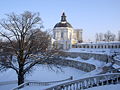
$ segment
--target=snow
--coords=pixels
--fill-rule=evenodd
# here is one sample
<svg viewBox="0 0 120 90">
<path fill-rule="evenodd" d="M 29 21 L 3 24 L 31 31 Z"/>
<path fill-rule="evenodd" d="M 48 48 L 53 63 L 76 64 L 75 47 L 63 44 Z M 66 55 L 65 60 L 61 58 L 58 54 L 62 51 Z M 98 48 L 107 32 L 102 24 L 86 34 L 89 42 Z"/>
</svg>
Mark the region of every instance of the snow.
<svg viewBox="0 0 120 90">
<path fill-rule="evenodd" d="M 116 84 L 118 85 L 108 85 L 96 87 L 91 88 L 87 89 L 84 90 L 120 90 L 120 84 Z"/>
<path fill-rule="evenodd" d="M 120 55 L 118 55 L 113 59 L 120 61 Z"/>
<path fill-rule="evenodd" d="M 120 65 L 114 64 L 113 65 L 113 66 L 115 69 L 120 68 Z"/>
<path fill-rule="evenodd" d="M 46 65 L 39 65 L 41 66 L 36 66 L 32 73 L 26 77 L 26 80 L 34 81 L 45 82 L 54 81 L 63 80 L 69 78 L 71 76 L 73 76 L 73 79 L 77 79 L 82 76 L 82 75 L 86 73 L 87 72 L 84 72 L 80 70 L 74 68 L 68 67 L 60 67 L 62 68 L 62 72 L 58 69 L 54 67 L 52 68 L 56 71 L 49 70 L 47 66 L 46 68 Z M 15 72 L 13 70 L 9 70 L 6 72 L 0 73 L 0 82 L 6 81 L 17 80 L 17 76 Z M 10 84 L 8 85 L 0 85 L 0 90 L 9 90 L 14 88 L 17 87 L 17 84 Z M 41 86 L 42 87 L 38 86 L 40 87 L 37 86 L 32 86 L 37 88 L 38 87 L 39 88 L 34 90 L 41 90 L 39 89 L 43 87 Z M 27 88 L 31 88 L 29 87 L 24 87 Z M 34 89 L 29 89 L 32 90 Z M 25 88 L 24 90 L 26 90 Z"/>
<path fill-rule="evenodd" d="M 53 70 L 49 69 L 48 68 L 46 65 L 41 65 L 37 66 L 34 68 L 32 73 L 26 76 L 25 80 L 33 81 L 44 82 L 56 81 L 66 79 L 70 77 L 71 76 L 73 76 L 73 79 L 76 80 L 81 78 L 93 76 L 100 73 L 101 71 L 102 73 L 102 67 L 105 66 L 110 66 L 111 64 L 112 63 L 105 64 L 107 63 L 97 60 L 96 60 L 93 58 L 87 59 L 89 60 L 84 60 L 79 57 L 74 58 L 68 57 L 67 56 L 66 60 L 68 59 L 69 60 L 73 60 L 86 63 L 95 65 L 96 67 L 96 69 L 92 71 L 87 73 L 77 69 L 69 67 L 60 67 L 62 68 L 62 72 L 61 70 L 54 67 L 53 66 Z M 66 52 L 75 52 L 80 53 L 78 52 L 88 53 L 105 54 L 110 54 L 110 52 L 119 51 L 120 53 L 120 49 L 95 49 L 77 48 L 73 48 Z M 10 69 L 8 71 L 0 73 L 0 82 L 10 81 L 17 80 L 17 76 L 16 72 Z M 120 85 L 119 84 L 117 85 L 111 85 L 96 87 L 88 89 L 85 90 L 106 90 L 104 89 L 113 90 L 118 90 L 120 89 Z M 44 90 L 44 89 L 46 86 L 27 86 L 20 90 Z M 16 85 L 18 84 L 9 84 L 7 85 L 0 85 L 0 90 L 10 90 L 18 86 Z M 113 67 L 116 68 L 120 68 L 120 66 L 116 64 L 114 64 Z M 120 59 L 120 56 L 118 56 L 116 57 Z M 56 71 L 53 71 L 54 70 Z"/>
<path fill-rule="evenodd" d="M 43 90 L 47 87 L 43 86 L 27 86 L 25 87 L 19 90 Z"/>
<path fill-rule="evenodd" d="M 17 80 L 17 77 L 16 72 L 10 69 L 4 72 L 0 72 L 0 82 L 10 81 L 15 80 Z"/>
</svg>

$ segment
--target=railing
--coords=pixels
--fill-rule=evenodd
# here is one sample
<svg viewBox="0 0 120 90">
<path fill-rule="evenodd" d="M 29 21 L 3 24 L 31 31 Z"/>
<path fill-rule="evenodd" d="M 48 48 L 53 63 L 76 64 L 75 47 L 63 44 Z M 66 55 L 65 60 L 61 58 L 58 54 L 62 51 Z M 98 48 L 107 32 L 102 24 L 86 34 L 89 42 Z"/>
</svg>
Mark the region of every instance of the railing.
<svg viewBox="0 0 120 90">
<path fill-rule="evenodd" d="M 120 82 L 120 74 L 118 73 L 112 73 L 114 74 L 109 74 L 99 75 L 92 77 L 85 78 L 83 79 L 75 80 L 70 82 L 64 83 L 57 85 L 51 87 L 46 89 L 47 90 L 78 90 L 85 89 L 93 87 L 101 86 L 104 85 L 115 84 Z"/>
<path fill-rule="evenodd" d="M 30 82 L 26 82 L 13 89 L 14 90 L 18 90 L 27 86 L 47 86 L 52 84 L 61 82 L 69 80 L 72 80 L 73 79 L 72 75 L 70 78 L 62 80 L 57 81 L 45 82 L 36 82 L 32 81 Z"/>
</svg>

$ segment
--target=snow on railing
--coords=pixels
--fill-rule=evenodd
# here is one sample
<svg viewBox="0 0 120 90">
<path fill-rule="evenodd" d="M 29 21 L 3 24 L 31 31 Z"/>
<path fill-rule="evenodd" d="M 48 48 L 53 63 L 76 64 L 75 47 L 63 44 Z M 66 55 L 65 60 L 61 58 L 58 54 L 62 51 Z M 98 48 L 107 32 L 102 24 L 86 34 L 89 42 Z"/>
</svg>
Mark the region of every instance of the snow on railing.
<svg viewBox="0 0 120 90">
<path fill-rule="evenodd" d="M 73 79 L 72 75 L 70 78 L 62 80 L 57 81 L 45 82 L 36 82 L 30 81 L 32 82 L 26 82 L 13 89 L 14 90 L 18 90 L 27 86 L 46 86 L 56 83 L 63 82 L 68 80 L 72 80 Z"/>
<path fill-rule="evenodd" d="M 44 90 L 77 90 L 90 88 L 104 85 L 113 84 L 120 82 L 120 74 L 119 73 L 116 73 L 112 74 L 108 74 L 98 75 L 93 77 L 89 77 L 82 79 L 76 80 L 69 82 L 56 85 L 46 89 Z"/>
</svg>

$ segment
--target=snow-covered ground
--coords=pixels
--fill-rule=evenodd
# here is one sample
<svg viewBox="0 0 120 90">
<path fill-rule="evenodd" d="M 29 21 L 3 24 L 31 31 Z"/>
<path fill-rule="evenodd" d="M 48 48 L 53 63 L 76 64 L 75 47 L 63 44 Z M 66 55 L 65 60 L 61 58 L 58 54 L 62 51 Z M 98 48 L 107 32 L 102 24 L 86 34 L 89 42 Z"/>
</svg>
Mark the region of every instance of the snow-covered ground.
<svg viewBox="0 0 120 90">
<path fill-rule="evenodd" d="M 53 71 L 50 69 L 45 66 L 47 65 L 42 65 L 36 66 L 32 73 L 25 78 L 25 80 L 35 81 L 42 82 L 56 81 L 65 79 L 71 77 L 69 76 L 73 76 L 74 81 L 75 80 L 86 77 L 92 76 L 101 72 L 102 72 L 102 67 L 107 65 L 106 63 L 98 60 L 96 60 L 93 58 L 87 59 L 89 60 L 84 60 L 79 57 L 75 58 L 67 57 L 66 59 L 78 61 L 86 63 L 92 64 L 96 66 L 96 69 L 88 73 L 84 72 L 80 70 L 68 67 L 62 67 L 62 72 L 61 70 L 54 67 L 54 68 L 52 69 L 56 71 Z M 73 48 L 68 51 L 69 52 L 81 52 L 92 53 L 105 54 L 109 54 L 115 50 L 106 49 L 87 49 L 77 48 Z M 15 72 L 14 71 L 10 69 L 11 70 L 9 70 L 5 72 L 0 73 L 0 82 L 10 81 L 17 80 L 17 76 Z M 98 87 L 87 89 L 90 90 L 103 90 L 107 89 L 112 90 L 118 90 L 120 89 L 120 85 L 119 84 L 117 85 L 112 85 L 100 87 Z M 10 90 L 18 86 L 16 85 L 18 84 L 10 84 L 8 85 L 0 85 L 0 90 Z M 32 86 L 28 87 L 28 86 L 22 89 L 20 90 L 44 90 L 45 86 Z M 119 68 L 120 66 L 114 64 L 113 66 Z M 118 49 L 116 50 L 115 51 L 120 52 L 120 49 Z M 110 88 L 112 87 L 118 87 L 116 88 Z"/>
<path fill-rule="evenodd" d="M 35 70 L 33 70 L 32 74 L 27 76 L 26 79 L 27 80 L 29 80 L 43 82 L 56 81 L 66 79 L 70 77 L 71 76 L 73 76 L 73 79 L 77 79 L 79 78 L 84 74 L 85 74 L 87 73 L 80 70 L 68 67 L 61 67 L 62 71 L 54 67 L 53 69 L 57 71 L 53 71 L 49 69 L 47 69 L 49 68 L 45 66 L 47 65 L 42 65 L 40 66 L 35 67 Z M 12 70 L 8 70 L 8 71 L 1 73 L 0 74 L 0 82 L 6 81 L 17 80 L 17 76 L 15 72 Z M 16 85 L 18 84 L 12 84 L 8 85 L 2 85 L 0 86 L 0 90 L 10 90 L 18 86 Z M 34 89 L 35 90 L 41 90 L 39 89 L 43 87 L 38 86 L 35 86 L 36 88 L 37 89 Z M 26 88 L 30 88 L 30 87 L 25 87 L 25 88 L 24 90 L 33 90 L 32 86 L 31 89 L 26 89 Z M 37 88 L 38 87 L 38 89 Z"/>
<path fill-rule="evenodd" d="M 100 49 L 86 48 L 72 48 L 66 52 L 76 52 L 80 53 L 78 52 L 86 53 L 90 53 L 103 54 L 107 54 L 108 55 L 115 52 L 120 52 L 120 48 L 118 49 L 119 48 L 115 49 Z"/>
</svg>

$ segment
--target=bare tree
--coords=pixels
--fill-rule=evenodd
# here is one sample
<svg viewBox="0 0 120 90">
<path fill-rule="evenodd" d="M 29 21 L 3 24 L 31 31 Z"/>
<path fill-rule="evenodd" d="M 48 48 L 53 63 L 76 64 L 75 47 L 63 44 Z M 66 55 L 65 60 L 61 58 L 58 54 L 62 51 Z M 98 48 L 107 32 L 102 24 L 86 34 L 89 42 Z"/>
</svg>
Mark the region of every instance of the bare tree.
<svg viewBox="0 0 120 90">
<path fill-rule="evenodd" d="M 0 35 L 6 39 L 2 44 L 0 48 L 3 50 L 0 53 L 0 71 L 6 70 L 9 68 L 15 70 L 18 76 L 18 85 L 24 83 L 24 78 L 25 74 L 29 73 L 30 70 L 37 64 L 45 64 L 49 65 L 51 63 L 54 65 L 53 59 L 60 57 L 60 54 L 62 54 L 60 51 L 54 48 L 49 48 L 50 43 L 50 39 L 51 39 L 48 33 L 46 32 L 41 31 L 42 23 L 40 16 L 39 18 L 39 13 L 32 13 L 28 11 L 27 11 L 23 13 L 19 15 L 18 15 L 14 13 L 10 14 L 7 15 L 7 18 L 1 20 L 3 21 L 0 22 L 1 28 Z"/>
<path fill-rule="evenodd" d="M 109 42 L 110 41 L 115 41 L 115 36 L 116 38 L 115 34 L 111 33 L 111 31 L 107 31 L 104 35 L 105 41 Z"/>
</svg>

